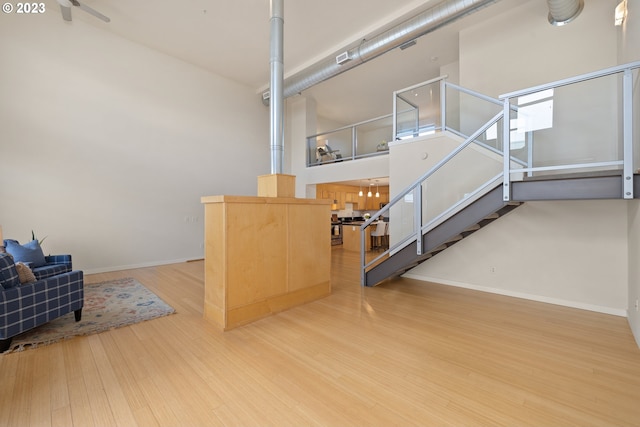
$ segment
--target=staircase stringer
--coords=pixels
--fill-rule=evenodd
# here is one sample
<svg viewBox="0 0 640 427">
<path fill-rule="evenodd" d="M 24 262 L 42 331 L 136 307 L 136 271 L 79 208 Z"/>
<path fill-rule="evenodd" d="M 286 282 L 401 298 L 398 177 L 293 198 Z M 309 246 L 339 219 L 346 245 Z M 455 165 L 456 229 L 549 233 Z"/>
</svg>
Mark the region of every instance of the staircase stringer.
<svg viewBox="0 0 640 427">
<path fill-rule="evenodd" d="M 479 229 L 487 225 L 499 217 L 509 212 L 520 204 L 516 202 L 503 202 L 502 197 L 502 186 L 498 185 L 492 190 L 442 223 L 422 235 L 422 255 L 418 255 L 415 244 L 409 244 L 381 263 L 373 267 L 365 273 L 365 286 L 373 286 L 388 278 L 399 275 L 413 268 L 432 256 L 472 234 Z"/>
</svg>

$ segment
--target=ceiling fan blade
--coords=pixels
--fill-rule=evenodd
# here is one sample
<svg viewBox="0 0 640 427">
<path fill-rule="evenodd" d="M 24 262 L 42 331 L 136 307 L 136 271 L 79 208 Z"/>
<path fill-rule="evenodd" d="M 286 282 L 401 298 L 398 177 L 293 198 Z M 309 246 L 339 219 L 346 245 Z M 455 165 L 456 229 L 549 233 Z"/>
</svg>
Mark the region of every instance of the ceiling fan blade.
<svg viewBox="0 0 640 427">
<path fill-rule="evenodd" d="M 64 6 L 61 4 L 60 6 L 63 19 L 66 21 L 72 21 L 71 8 L 66 6 Z"/>
<path fill-rule="evenodd" d="M 84 11 L 100 19 L 105 22 L 110 22 L 110 18 L 109 18 L 101 13 L 90 7 L 83 4 L 82 4 L 76 0 L 71 0 L 71 1 L 73 5 L 78 7 Z"/>
</svg>

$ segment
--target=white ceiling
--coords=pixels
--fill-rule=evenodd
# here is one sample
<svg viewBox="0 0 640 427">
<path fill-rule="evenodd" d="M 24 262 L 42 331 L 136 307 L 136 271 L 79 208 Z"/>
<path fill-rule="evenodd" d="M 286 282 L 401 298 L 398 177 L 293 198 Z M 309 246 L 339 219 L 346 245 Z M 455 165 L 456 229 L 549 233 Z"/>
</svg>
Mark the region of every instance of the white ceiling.
<svg viewBox="0 0 640 427">
<path fill-rule="evenodd" d="M 256 102 L 261 102 L 260 93 L 267 88 L 269 81 L 270 2 L 266 0 L 184 0 L 180 2 L 173 0 L 80 0 L 85 4 L 110 17 L 111 23 L 105 23 L 75 7 L 72 11 L 74 21 L 80 20 L 200 67 L 248 86 L 256 91 Z M 486 18 L 524 0 L 502 0 L 497 3 L 457 22 L 420 38 L 417 45 L 403 51 L 397 49 L 305 91 L 318 102 L 318 115 L 348 124 L 391 113 L 392 91 L 438 76 L 440 66 L 456 61 L 458 56 L 457 35 L 461 27 Z M 284 64 L 286 77 L 323 58 L 333 55 L 348 44 L 373 34 L 437 4 L 439 0 L 284 0 Z M 46 0 L 48 8 L 60 13 L 56 0 Z M 64 21 L 60 17 L 60 25 L 74 25 Z"/>
</svg>

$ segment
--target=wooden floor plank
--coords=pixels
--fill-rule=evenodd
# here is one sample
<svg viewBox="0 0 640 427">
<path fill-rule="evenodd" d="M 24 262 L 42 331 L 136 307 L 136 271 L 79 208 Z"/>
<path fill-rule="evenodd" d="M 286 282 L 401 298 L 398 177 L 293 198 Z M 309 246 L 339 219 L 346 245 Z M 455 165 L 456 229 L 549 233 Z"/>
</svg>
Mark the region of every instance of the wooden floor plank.
<svg viewBox="0 0 640 427">
<path fill-rule="evenodd" d="M 31 406 L 31 390 L 33 386 L 34 371 L 36 356 L 35 352 L 24 355 L 26 356 L 18 362 L 16 369 L 16 375 L 11 396 L 12 405 L 7 410 L 10 408 L 9 418 L 7 426 L 24 426 L 29 425 L 29 421 Z"/>
<path fill-rule="evenodd" d="M 99 334 L 90 336 L 88 340 L 95 363 L 98 375 L 103 388 L 111 392 L 105 394 L 109 404 L 110 411 L 116 425 L 121 426 L 125 425 L 135 427 L 137 423 L 131 409 L 135 407 L 126 389 L 118 379 L 117 371 L 118 367 L 114 366 L 118 358 L 117 351 L 114 351 L 113 346 L 109 347 L 111 358 L 107 353 L 105 348 L 102 343 L 104 338 L 108 344 L 108 337 Z"/>
<path fill-rule="evenodd" d="M 55 348 L 50 346 L 46 346 L 34 352 L 33 371 L 32 381 L 30 385 L 31 391 L 29 416 L 30 420 L 29 425 L 46 427 L 52 425 L 52 408 L 51 401 L 53 397 L 53 391 L 51 385 L 51 373 L 54 368 Z"/>
<path fill-rule="evenodd" d="M 82 427 L 95 425 L 182 426 L 354 426 L 358 425 L 487 426 L 637 426 L 640 419 L 640 352 L 624 318 L 402 278 L 390 280 L 375 288 L 359 287 L 358 255 L 334 246 L 332 250 L 332 295 L 225 333 L 203 320 L 204 270 L 203 261 L 144 268 L 85 276 L 88 283 L 134 276 L 177 310 L 173 315 L 87 337 L 79 337 L 45 347 L 0 356 L 0 426 L 45 425 Z"/>
</svg>

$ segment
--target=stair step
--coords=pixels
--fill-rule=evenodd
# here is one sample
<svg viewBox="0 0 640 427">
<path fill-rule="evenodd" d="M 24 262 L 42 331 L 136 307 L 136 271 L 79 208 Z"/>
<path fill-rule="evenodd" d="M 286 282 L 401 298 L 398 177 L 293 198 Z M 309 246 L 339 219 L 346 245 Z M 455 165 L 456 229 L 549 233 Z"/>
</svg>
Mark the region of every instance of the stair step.
<svg viewBox="0 0 640 427">
<path fill-rule="evenodd" d="M 448 244 L 450 243 L 454 243 L 459 241 L 463 239 L 465 237 L 460 234 L 457 235 L 448 240 L 445 244 L 447 244 L 447 246 L 449 246 Z"/>
<path fill-rule="evenodd" d="M 419 262 L 422 262 L 432 257 L 434 255 L 430 252 L 428 253 L 423 255 L 419 257 Z"/>
<path fill-rule="evenodd" d="M 499 213 L 496 212 L 496 213 L 491 214 L 485 217 L 484 219 L 487 220 L 492 220 L 496 219 L 500 217 Z"/>
<path fill-rule="evenodd" d="M 482 227 L 478 224 L 474 224 L 463 231 L 464 232 L 471 232 L 479 230 Z"/>
</svg>

